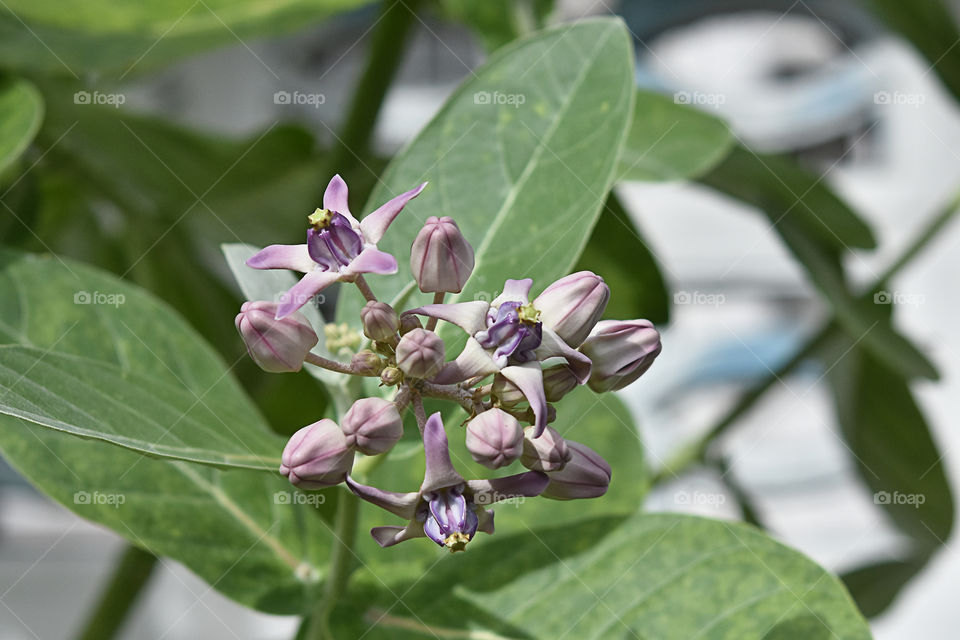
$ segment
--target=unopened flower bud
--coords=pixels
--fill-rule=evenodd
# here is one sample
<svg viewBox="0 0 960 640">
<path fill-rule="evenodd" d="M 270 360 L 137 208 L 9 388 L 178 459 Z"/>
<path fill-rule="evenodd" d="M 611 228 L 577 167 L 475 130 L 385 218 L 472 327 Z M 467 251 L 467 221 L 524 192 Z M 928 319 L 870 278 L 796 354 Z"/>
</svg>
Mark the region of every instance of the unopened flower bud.
<svg viewBox="0 0 960 640">
<path fill-rule="evenodd" d="M 588 385 L 597 393 L 622 389 L 640 377 L 652 364 L 661 351 L 660 335 L 649 320 L 618 321 L 609 320 L 599 322 L 581 347 L 581 351 L 591 359 L 593 365 Z"/>
<path fill-rule="evenodd" d="M 612 472 L 608 463 L 597 453 L 588 447 L 578 442 L 568 441 L 568 446 L 572 454 L 571 458 L 561 470 L 549 474 L 550 481 L 547 487 L 541 495 L 547 498 L 558 500 L 566 500 L 599 497 L 606 493 L 611 479 Z"/>
<path fill-rule="evenodd" d="M 403 433 L 402 419 L 394 403 L 377 397 L 357 399 L 341 420 L 341 428 L 346 438 L 348 446 L 354 446 L 365 455 L 375 455 L 383 453 L 391 449 L 401 437 Z"/>
<path fill-rule="evenodd" d="M 400 317 L 400 327 L 399 331 L 401 336 L 406 334 L 415 329 L 420 329 L 424 327 L 417 316 L 412 314 L 406 314 Z"/>
<path fill-rule="evenodd" d="M 400 320 L 394 309 L 387 303 L 376 301 L 369 301 L 360 312 L 364 335 L 374 341 L 389 341 L 396 333 L 400 327 Z"/>
<path fill-rule="evenodd" d="M 429 378 L 439 372 L 444 363 L 445 351 L 444 343 L 435 333 L 422 329 L 414 329 L 402 337 L 396 348 L 396 359 L 398 367 L 402 370 L 405 375 L 416 378 Z"/>
<path fill-rule="evenodd" d="M 399 384 L 403 379 L 403 374 L 400 369 L 393 367 L 385 367 L 381 373 L 380 378 L 383 385 L 392 386 Z"/>
<path fill-rule="evenodd" d="M 499 401 L 501 406 L 511 408 L 522 402 L 526 401 L 526 397 L 515 384 L 500 374 L 496 374 L 492 382 L 491 391 Z"/>
<path fill-rule="evenodd" d="M 557 402 L 562 399 L 565 395 L 577 387 L 579 382 L 573 371 L 566 364 L 554 365 L 543 370 L 543 382 L 546 398 L 548 402 Z"/>
<path fill-rule="evenodd" d="M 571 347 L 576 348 L 585 340 L 604 312 L 610 296 L 610 291 L 603 278 L 589 271 L 582 271 L 567 276 L 556 281 L 545 289 L 534 301 L 534 305 L 541 313 L 540 318 L 544 325 L 555 332 Z"/>
<path fill-rule="evenodd" d="M 292 484 L 304 489 L 319 489 L 334 486 L 343 481 L 352 467 L 354 454 L 339 426 L 331 420 L 323 419 L 297 431 L 290 439 L 283 450 L 280 473 L 288 478 Z"/>
<path fill-rule="evenodd" d="M 496 469 L 507 465 L 519 458 L 523 450 L 523 432 L 518 421 L 512 416 L 498 408 L 493 408 L 479 414 L 468 423 L 466 430 L 466 446 L 474 461 L 491 469 Z"/>
<path fill-rule="evenodd" d="M 354 355 L 351 360 L 351 366 L 359 375 L 378 375 L 383 368 L 383 361 L 377 354 L 370 350 L 365 349 Z"/>
<path fill-rule="evenodd" d="M 416 238 L 412 246 L 410 262 L 412 271 L 421 291 L 426 292 L 444 292 L 457 293 L 461 292 L 474 267 L 474 252 L 452 218 L 430 216 Z"/>
<path fill-rule="evenodd" d="M 300 370 L 307 355 L 318 342 L 318 337 L 307 319 L 297 311 L 279 320 L 275 319 L 278 303 L 263 301 L 255 302 L 245 302 L 235 320 L 235 324 L 247 348 L 249 354 L 259 367 L 269 372 L 294 372 Z"/>
<path fill-rule="evenodd" d="M 523 450 L 521 458 L 521 464 L 530 470 L 548 472 L 557 471 L 563 468 L 571 458 L 572 454 L 568 447 L 566 442 L 556 430 L 548 426 L 539 437 L 533 437 L 536 428 L 532 426 L 524 430 Z"/>
</svg>

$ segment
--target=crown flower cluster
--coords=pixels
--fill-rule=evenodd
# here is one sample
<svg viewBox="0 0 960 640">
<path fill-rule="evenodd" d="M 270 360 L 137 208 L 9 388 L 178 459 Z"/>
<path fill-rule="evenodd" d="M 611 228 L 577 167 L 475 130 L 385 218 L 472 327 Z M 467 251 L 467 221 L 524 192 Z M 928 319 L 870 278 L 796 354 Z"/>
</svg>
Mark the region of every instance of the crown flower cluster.
<svg viewBox="0 0 960 640">
<path fill-rule="evenodd" d="M 605 494 L 613 473 L 608 463 L 587 445 L 567 439 L 550 425 L 558 416 L 554 404 L 581 384 L 598 393 L 622 389 L 644 374 L 661 351 L 660 335 L 647 320 L 601 320 L 611 293 L 602 277 L 586 270 L 560 278 L 532 297 L 534 282 L 530 278 L 508 279 L 494 300 L 463 300 L 445 304 L 445 295 L 462 293 L 475 267 L 474 250 L 451 217 L 428 217 L 410 249 L 410 269 L 421 292 L 432 293 L 434 302 L 399 311 L 376 297 L 364 275 L 393 275 L 399 270 L 396 258 L 376 246 L 405 206 L 425 189 L 426 182 L 397 196 L 359 220 L 349 211 L 347 184 L 335 175 L 324 192 L 323 207 L 308 215 L 305 244 L 268 246 L 246 261 L 254 269 L 293 269 L 304 276 L 276 302 L 254 301 L 243 304 L 235 323 L 252 359 L 268 372 L 297 372 L 306 364 L 353 376 L 376 379 L 391 397 L 359 397 L 338 420 L 322 419 L 295 432 L 282 452 L 280 472 L 301 489 L 321 489 L 344 483 L 356 496 L 402 519 L 402 524 L 375 527 L 370 533 L 383 548 L 422 536 L 451 551 L 462 551 L 478 532 L 494 533 L 494 503 L 511 498 L 539 496 L 556 500 L 595 498 Z M 355 332 L 358 347 L 344 362 L 313 353 L 319 337 L 300 309 L 334 282 L 353 283 L 367 301 L 353 327 L 335 327 L 339 333 Z M 426 473 L 418 490 L 401 493 L 362 484 L 351 473 L 361 456 L 386 456 L 404 436 L 403 414 L 411 409 L 416 421 L 423 452 Z M 516 464 L 525 471 L 489 479 L 464 479 L 452 463 L 447 431 L 462 431 L 458 426 L 446 427 L 440 411 L 427 416 L 423 398 L 441 399 L 460 406 L 467 415 L 462 437 L 474 462 L 495 471 Z M 466 345 L 452 358 L 437 331 L 439 323 L 449 323 L 465 333 Z"/>
</svg>

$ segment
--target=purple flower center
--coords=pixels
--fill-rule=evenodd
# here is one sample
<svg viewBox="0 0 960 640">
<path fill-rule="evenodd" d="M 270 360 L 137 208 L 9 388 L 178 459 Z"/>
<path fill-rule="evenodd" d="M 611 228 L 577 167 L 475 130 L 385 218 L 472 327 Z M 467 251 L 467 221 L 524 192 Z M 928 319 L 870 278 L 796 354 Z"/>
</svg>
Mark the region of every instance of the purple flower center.
<svg viewBox="0 0 960 640">
<path fill-rule="evenodd" d="M 357 231 L 353 229 L 348 219 L 337 211 L 319 210 L 307 218 L 310 223 L 307 236 L 308 252 L 312 260 L 322 267 L 323 271 L 336 271 L 347 265 L 360 254 L 363 248 L 363 239 Z"/>
<path fill-rule="evenodd" d="M 452 551 L 462 551 L 475 534 L 480 523 L 472 502 L 463 493 L 463 484 L 427 493 L 423 495 L 425 501 L 418 516 L 424 523 L 424 531 L 428 537 L 441 546 L 448 548 Z"/>
<path fill-rule="evenodd" d="M 536 360 L 534 352 L 540 345 L 542 340 L 542 323 L 537 320 L 539 314 L 530 304 L 524 305 L 518 302 L 504 302 L 496 310 L 492 308 L 488 311 L 486 319 L 487 329 L 476 333 L 474 337 L 485 349 L 494 349 L 493 358 L 497 365 L 503 367 L 511 360 L 520 363 Z"/>
</svg>

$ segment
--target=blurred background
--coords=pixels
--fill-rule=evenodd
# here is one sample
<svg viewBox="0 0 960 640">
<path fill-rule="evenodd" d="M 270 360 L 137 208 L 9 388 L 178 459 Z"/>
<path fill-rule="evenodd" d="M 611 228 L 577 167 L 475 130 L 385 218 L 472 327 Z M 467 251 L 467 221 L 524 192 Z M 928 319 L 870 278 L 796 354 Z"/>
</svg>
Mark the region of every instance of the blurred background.
<svg viewBox="0 0 960 640">
<path fill-rule="evenodd" d="M 882 379 L 869 389 L 857 425 L 890 419 L 904 430 L 891 440 L 915 465 L 901 472 L 926 487 L 916 499 L 938 507 L 938 524 L 885 508 L 902 486 L 872 482 L 864 471 L 873 434 L 852 434 L 836 390 L 847 375 L 847 347 L 820 344 L 817 358 L 796 357 L 830 316 L 830 304 L 767 220 L 749 208 L 782 206 L 762 190 L 739 197 L 722 187 L 724 165 L 695 181 L 621 182 L 615 193 L 647 249 L 669 305 L 646 313 L 664 325 L 664 353 L 643 384 L 621 393 L 638 420 L 656 480 L 644 506 L 651 511 L 681 511 L 754 522 L 846 579 L 881 640 L 955 638 L 960 619 L 954 597 L 960 581 L 960 552 L 950 535 L 960 462 L 960 435 L 953 417 L 960 409 L 960 299 L 955 295 L 960 263 L 960 225 L 947 225 L 891 280 L 882 274 L 954 197 L 960 184 L 960 118 L 954 81 L 960 49 L 951 4 L 798 0 L 492 1 L 480 12 L 466 2 L 406 2 L 360 5 L 322 19 L 292 21 L 279 36 L 259 37 L 220 21 L 212 48 L 199 40 L 165 59 L 163 29 L 120 52 L 116 71 L 89 73 L 90 59 L 113 54 L 91 37 L 83 49 L 43 44 L 45 59 L 27 60 L 19 42 L 48 39 L 59 19 L 21 3 L 0 3 L 0 47 L 0 69 L 15 68 L 42 90 L 47 118 L 23 165 L 0 180 L 0 229 L 4 244 L 80 258 L 140 283 L 175 306 L 233 363 L 244 349 L 230 327 L 240 296 L 218 251 L 221 241 L 284 241 L 276 231 L 314 205 L 333 165 L 345 175 L 359 204 L 390 156 L 427 123 L 449 93 L 498 46 L 538 25 L 612 13 L 623 16 L 635 38 L 637 85 L 728 122 L 734 145 L 770 159 L 769 175 L 736 174 L 744 165 L 725 167 L 747 183 L 778 183 L 814 208 L 841 200 L 871 225 L 878 248 L 851 250 L 842 257 L 851 288 L 894 310 L 896 326 L 938 368 L 940 380 L 912 380 L 898 414 L 888 415 L 884 402 L 903 395 L 907 383 Z M 0 638 L 64 638 L 83 620 L 123 545 L 117 537 L 53 504 L 4 466 L 0 478 Z M 174 562 L 164 559 L 124 631 L 124 638 L 289 638 L 297 619 L 261 615 L 232 603 Z M 378 25 L 404 19 L 407 42 L 379 109 L 362 115 L 351 97 L 376 48 Z M 244 361 L 237 373 L 268 415 L 291 425 L 305 422 L 285 408 L 284 394 L 318 392 L 308 375 L 280 385 Z M 207 21 L 218 12 L 200 0 L 166 26 Z M 372 138 L 354 137 L 351 127 L 364 118 L 376 121 Z M 745 390 L 764 388 L 752 407 L 736 411 Z M 656 289 L 638 270 L 635 287 Z M 722 434 L 701 444 L 719 423 Z"/>
</svg>

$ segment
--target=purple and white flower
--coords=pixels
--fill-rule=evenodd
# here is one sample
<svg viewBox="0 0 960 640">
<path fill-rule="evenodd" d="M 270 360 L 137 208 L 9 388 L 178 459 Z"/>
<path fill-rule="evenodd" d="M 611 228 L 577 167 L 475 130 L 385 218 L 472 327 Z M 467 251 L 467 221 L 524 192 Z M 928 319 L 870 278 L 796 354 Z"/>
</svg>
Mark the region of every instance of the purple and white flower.
<svg viewBox="0 0 960 640">
<path fill-rule="evenodd" d="M 315 295 L 337 281 L 352 281 L 364 273 L 392 274 L 398 271 L 397 261 L 393 256 L 378 249 L 377 244 L 404 206 L 425 188 L 426 182 L 392 199 L 359 221 L 351 213 L 348 206 L 348 187 L 339 175 L 335 175 L 328 185 L 323 197 L 323 209 L 318 209 L 308 217 L 307 243 L 298 245 L 269 245 L 247 260 L 246 265 L 259 269 L 287 269 L 304 273 L 304 277 L 285 294 L 277 310 L 277 319 L 283 318 L 300 308 Z"/>
</svg>

